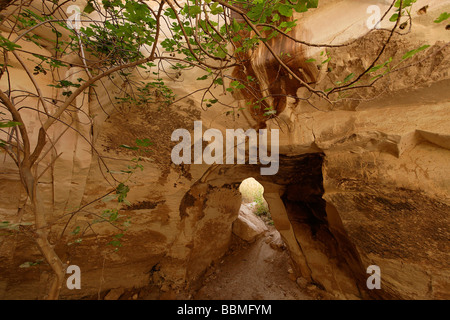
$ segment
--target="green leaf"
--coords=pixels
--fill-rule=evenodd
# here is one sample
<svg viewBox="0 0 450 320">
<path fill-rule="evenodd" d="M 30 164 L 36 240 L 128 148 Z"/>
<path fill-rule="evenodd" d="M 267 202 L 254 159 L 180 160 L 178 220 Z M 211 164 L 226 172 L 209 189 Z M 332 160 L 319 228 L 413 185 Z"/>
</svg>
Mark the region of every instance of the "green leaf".
<svg viewBox="0 0 450 320">
<path fill-rule="evenodd" d="M 187 11 L 191 17 L 195 17 L 197 15 L 201 13 L 201 9 L 200 6 L 194 5 L 193 6 L 189 6 Z"/>
<path fill-rule="evenodd" d="M 242 84 L 238 81 L 232 81 L 230 84 L 230 86 L 235 88 L 238 89 L 244 89 L 245 87 L 246 86 Z"/>
<path fill-rule="evenodd" d="M 299 1 L 292 7 L 296 10 L 295 11 L 300 13 L 305 12 L 308 10 L 308 4 L 305 2 Z"/>
<path fill-rule="evenodd" d="M 400 14 L 396 13 L 392 15 L 389 20 L 392 22 L 396 22 L 398 19 L 399 15 Z"/>
<path fill-rule="evenodd" d="M 214 80 L 214 83 L 219 85 L 223 85 L 223 79 L 221 78 L 216 78 L 218 79 Z"/>
<path fill-rule="evenodd" d="M 381 64 L 376 66 L 375 66 L 371 68 L 368 72 L 368 73 L 372 73 L 375 72 L 383 67 L 383 65 Z"/>
<path fill-rule="evenodd" d="M 120 203 L 125 202 L 126 196 L 127 198 L 128 193 L 130 190 L 130 188 L 126 185 L 122 183 L 120 183 L 116 189 L 116 194 L 119 194 L 118 201 Z"/>
<path fill-rule="evenodd" d="M 123 194 L 129 192 L 129 190 L 130 190 L 128 186 L 122 183 L 120 183 L 116 189 L 116 193 L 119 194 Z"/>
<path fill-rule="evenodd" d="M 197 80 L 206 80 L 208 77 L 208 75 L 204 75 L 204 76 L 197 78 Z"/>
<path fill-rule="evenodd" d="M 235 18 L 234 20 L 233 18 L 233 21 L 231 25 L 232 29 L 235 33 L 239 32 L 242 28 L 242 24 L 238 23 Z"/>
<path fill-rule="evenodd" d="M 345 83 L 349 81 L 354 77 L 354 73 L 351 73 L 351 74 L 347 76 L 344 80 L 344 84 Z"/>
<path fill-rule="evenodd" d="M 435 20 L 434 19 L 434 23 L 440 23 L 448 19 L 449 17 L 450 19 L 450 13 L 445 12 L 443 13 Z"/>
<path fill-rule="evenodd" d="M 89 1 L 87 5 L 86 6 L 83 11 L 88 14 L 93 13 L 91 12 L 95 11 L 95 9 L 92 3 L 92 1 Z"/>
<path fill-rule="evenodd" d="M 331 57 L 329 57 L 329 58 L 323 61 L 322 64 L 322 65 L 328 63 L 330 60 L 331 62 Z"/>
<path fill-rule="evenodd" d="M 397 8 L 400 8 L 400 4 L 402 3 L 402 8 L 405 8 L 410 6 L 418 0 L 403 0 L 403 4 L 400 0 L 397 0 L 394 6 Z"/>
<path fill-rule="evenodd" d="M 82 85 L 81 84 L 73 83 L 70 81 L 64 80 L 60 80 L 62 81 L 56 81 L 59 83 L 56 85 L 51 85 L 53 84 L 48 85 L 49 87 L 60 88 L 66 88 L 73 87 L 78 88 Z"/>
<path fill-rule="evenodd" d="M 214 2 L 211 6 L 211 14 L 216 15 L 224 12 L 223 7 L 221 6 L 216 2 Z"/>
<path fill-rule="evenodd" d="M 225 49 L 220 46 L 219 46 L 216 53 L 214 54 L 218 57 L 223 59 L 226 58 L 227 54 L 225 50 L 227 49 Z"/>
<path fill-rule="evenodd" d="M 275 110 L 271 110 L 266 112 L 265 111 L 264 116 L 269 116 L 277 113 L 277 111 Z"/>
<path fill-rule="evenodd" d="M 173 9 L 172 8 L 168 8 L 164 13 L 164 15 L 170 18 L 171 19 L 176 19 L 176 15 Z"/>
<path fill-rule="evenodd" d="M 114 241 L 109 242 L 108 245 L 111 245 L 115 247 L 122 247 L 122 245 L 121 241 L 117 240 L 112 240 Z"/>
<path fill-rule="evenodd" d="M 307 0 L 306 3 L 307 3 L 307 7 L 310 8 L 317 8 L 318 6 L 318 4 L 319 0 Z"/>
<path fill-rule="evenodd" d="M 8 122 L 0 122 L 0 128 L 5 128 L 14 127 L 22 125 L 21 123 L 17 122 L 10 121 Z"/>
<path fill-rule="evenodd" d="M 293 13 L 293 9 L 292 6 L 285 4 L 283 4 L 279 6 L 278 10 L 280 14 L 286 17 L 291 17 Z"/>
<path fill-rule="evenodd" d="M 384 75 L 380 74 L 376 76 L 371 78 L 370 81 L 376 80 L 377 79 L 383 76 Z"/>
<path fill-rule="evenodd" d="M 392 61 L 393 59 L 391 56 L 385 63 L 377 65 L 371 68 L 368 72 L 368 73 L 372 73 L 377 71 L 382 68 L 387 66 L 389 69 L 389 65 Z"/>
<path fill-rule="evenodd" d="M 424 50 L 425 50 L 431 46 L 429 45 L 425 45 L 413 50 L 412 50 L 406 53 L 402 58 L 404 60 L 412 57 L 416 54 Z"/>
<path fill-rule="evenodd" d="M 16 44 L 15 43 L 0 35 L 0 47 L 2 47 L 6 50 L 8 51 L 12 51 L 18 48 L 21 48 L 21 46 Z"/>
<path fill-rule="evenodd" d="M 148 147 L 152 145 L 153 143 L 149 140 L 151 139 L 146 138 L 144 139 L 136 139 L 136 141 L 135 141 L 137 146 L 142 147 Z"/>
</svg>

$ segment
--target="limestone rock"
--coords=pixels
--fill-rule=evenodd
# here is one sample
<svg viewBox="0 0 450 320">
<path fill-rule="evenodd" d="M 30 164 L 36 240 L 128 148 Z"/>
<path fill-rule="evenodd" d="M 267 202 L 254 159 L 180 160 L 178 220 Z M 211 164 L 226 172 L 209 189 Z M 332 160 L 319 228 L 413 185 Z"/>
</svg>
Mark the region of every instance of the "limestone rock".
<svg viewBox="0 0 450 320">
<path fill-rule="evenodd" d="M 240 210 L 239 215 L 237 219 L 233 224 L 233 233 L 240 238 L 246 241 L 251 242 L 256 241 L 257 237 L 263 234 L 268 229 L 264 222 L 257 217 L 253 212 L 251 206 L 246 204 L 242 204 Z"/>
</svg>

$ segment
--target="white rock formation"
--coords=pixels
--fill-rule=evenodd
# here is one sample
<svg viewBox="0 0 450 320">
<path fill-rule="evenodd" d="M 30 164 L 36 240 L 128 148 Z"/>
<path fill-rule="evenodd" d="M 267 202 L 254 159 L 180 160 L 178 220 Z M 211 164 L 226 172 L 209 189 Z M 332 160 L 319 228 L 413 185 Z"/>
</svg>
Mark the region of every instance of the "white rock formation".
<svg viewBox="0 0 450 320">
<path fill-rule="evenodd" d="M 260 236 L 264 234 L 268 229 L 264 222 L 260 219 L 254 214 L 254 204 L 242 204 L 240 208 L 239 214 L 237 219 L 233 222 L 233 226 L 232 230 L 235 235 L 244 240 L 248 242 L 253 242 Z"/>
</svg>

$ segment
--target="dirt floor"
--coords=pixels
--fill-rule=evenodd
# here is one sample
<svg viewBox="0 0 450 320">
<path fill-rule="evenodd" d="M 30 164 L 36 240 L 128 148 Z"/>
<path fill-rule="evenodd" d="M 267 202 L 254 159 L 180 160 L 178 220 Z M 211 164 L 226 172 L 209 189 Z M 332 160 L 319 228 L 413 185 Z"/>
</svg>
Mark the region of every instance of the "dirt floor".
<svg viewBox="0 0 450 320">
<path fill-rule="evenodd" d="M 286 249 L 280 238 L 279 233 L 271 226 L 266 234 L 250 244 L 235 238 L 229 251 L 217 265 L 210 268 L 207 273 L 201 289 L 193 295 L 193 299 L 214 300 L 299 300 L 324 299 L 325 294 L 312 284 L 304 284 L 303 290 L 297 282 L 291 266 L 291 262 Z"/>
<path fill-rule="evenodd" d="M 111 299 L 129 300 L 133 299 L 146 300 L 165 299 L 214 300 L 313 300 L 334 299 L 332 297 L 313 284 L 309 283 L 304 279 L 295 276 L 291 265 L 292 263 L 287 250 L 277 230 L 272 226 L 268 224 L 268 230 L 252 243 L 244 241 L 234 235 L 229 250 L 222 259 L 208 269 L 201 284 L 196 289 L 178 293 L 162 290 L 153 286 L 130 291 L 126 290 L 118 292 L 105 292 L 99 297 L 91 297 L 91 299 Z"/>
</svg>

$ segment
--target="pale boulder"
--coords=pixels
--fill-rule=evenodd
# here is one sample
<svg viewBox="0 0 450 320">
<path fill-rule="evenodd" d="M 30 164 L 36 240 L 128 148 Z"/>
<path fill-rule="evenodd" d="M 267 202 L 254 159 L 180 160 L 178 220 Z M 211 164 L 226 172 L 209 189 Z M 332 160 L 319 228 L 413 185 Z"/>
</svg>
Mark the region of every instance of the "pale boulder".
<svg viewBox="0 0 450 320">
<path fill-rule="evenodd" d="M 233 224 L 233 233 L 240 238 L 246 241 L 251 242 L 255 241 L 259 236 L 265 233 L 268 229 L 264 222 L 257 217 L 253 212 L 252 204 L 241 204 L 240 211 L 238 217 Z"/>
</svg>

